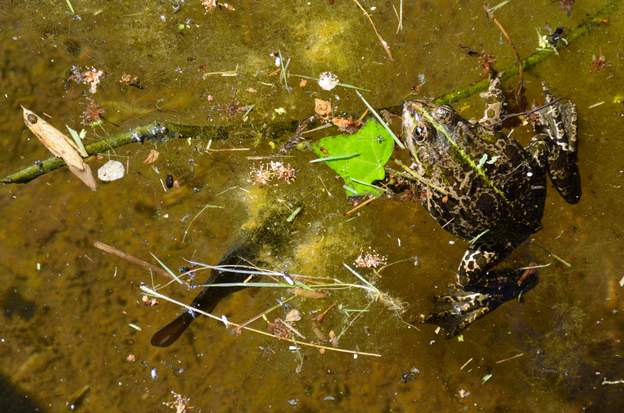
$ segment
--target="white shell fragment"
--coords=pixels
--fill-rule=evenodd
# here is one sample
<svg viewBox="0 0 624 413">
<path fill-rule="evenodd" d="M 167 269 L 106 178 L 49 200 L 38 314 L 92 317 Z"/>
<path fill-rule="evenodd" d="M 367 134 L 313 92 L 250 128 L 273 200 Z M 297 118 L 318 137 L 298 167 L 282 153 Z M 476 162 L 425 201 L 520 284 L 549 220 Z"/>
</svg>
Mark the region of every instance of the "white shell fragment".
<svg viewBox="0 0 624 413">
<path fill-rule="evenodd" d="M 339 81 L 338 77 L 334 74 L 330 72 L 324 72 L 320 74 L 318 82 L 319 86 L 324 90 L 325 90 L 329 91 L 333 89 L 338 85 Z"/>
<path fill-rule="evenodd" d="M 120 179 L 124 176 L 125 172 L 124 166 L 121 162 L 114 160 L 110 160 L 99 168 L 97 172 L 98 177 L 101 181 L 108 182 L 114 181 Z"/>
</svg>

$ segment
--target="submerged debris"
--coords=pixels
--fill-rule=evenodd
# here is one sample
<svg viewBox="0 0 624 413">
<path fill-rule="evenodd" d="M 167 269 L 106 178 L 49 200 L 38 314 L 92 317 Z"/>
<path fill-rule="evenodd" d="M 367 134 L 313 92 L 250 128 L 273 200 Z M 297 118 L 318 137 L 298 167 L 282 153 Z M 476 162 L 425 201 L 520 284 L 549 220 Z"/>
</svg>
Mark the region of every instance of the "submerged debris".
<svg viewBox="0 0 624 413">
<path fill-rule="evenodd" d="M 354 119 L 351 117 L 346 118 L 344 117 L 333 117 L 331 121 L 340 131 L 345 133 L 352 134 L 356 132 L 360 129 L 362 125 L 362 121 L 358 119 Z"/>
<path fill-rule="evenodd" d="M 603 70 L 607 65 L 607 61 L 602 51 L 602 49 L 599 49 L 597 56 L 596 54 L 592 55 L 592 62 L 590 67 L 590 71 L 593 72 L 597 72 Z"/>
<path fill-rule="evenodd" d="M 173 397 L 173 401 L 163 402 L 163 405 L 173 410 L 177 413 L 184 413 L 188 412 L 194 408 L 194 407 L 190 405 L 190 398 L 179 394 L 172 390 L 171 393 Z"/>
<path fill-rule="evenodd" d="M 361 252 L 354 262 L 354 265 L 358 268 L 377 268 L 386 264 L 387 262 L 387 257 L 380 254 L 370 247 L 367 252 Z"/>
<path fill-rule="evenodd" d="M 252 169 L 250 175 L 253 184 L 266 185 L 275 180 L 282 181 L 289 184 L 295 181 L 296 171 L 290 164 L 285 164 L 278 161 L 271 161 L 268 163 L 262 163 L 256 168 Z"/>
<path fill-rule="evenodd" d="M 326 121 L 332 116 L 332 111 L 333 111 L 332 107 L 331 102 L 316 98 L 315 99 L 315 113 L 321 120 Z"/>
<path fill-rule="evenodd" d="M 575 2 L 575 0 L 560 0 L 560 5 L 561 9 L 565 11 L 568 16 L 570 16 L 571 15 L 573 6 Z"/>
<path fill-rule="evenodd" d="M 120 84 L 135 87 L 139 89 L 143 89 L 143 87 L 141 84 L 138 76 L 127 73 L 123 73 L 119 81 Z"/>
<path fill-rule="evenodd" d="M 104 72 L 94 67 L 87 68 L 86 70 L 81 70 L 77 65 L 73 65 L 70 70 L 71 74 L 68 80 L 72 80 L 79 84 L 84 84 L 89 86 L 89 92 L 92 94 L 96 94 L 98 86 L 104 76 Z"/>
<path fill-rule="evenodd" d="M 81 123 L 86 126 L 94 127 L 102 124 L 102 117 L 106 111 L 98 105 L 92 98 L 87 98 L 85 108 L 81 115 L 82 118 Z"/>
<path fill-rule="evenodd" d="M 216 1 L 218 0 L 202 0 L 201 2 L 205 9 L 206 13 L 210 12 L 216 9 L 217 8 L 224 9 L 228 11 L 235 11 L 236 9 L 231 5 L 227 3 Z"/>
</svg>

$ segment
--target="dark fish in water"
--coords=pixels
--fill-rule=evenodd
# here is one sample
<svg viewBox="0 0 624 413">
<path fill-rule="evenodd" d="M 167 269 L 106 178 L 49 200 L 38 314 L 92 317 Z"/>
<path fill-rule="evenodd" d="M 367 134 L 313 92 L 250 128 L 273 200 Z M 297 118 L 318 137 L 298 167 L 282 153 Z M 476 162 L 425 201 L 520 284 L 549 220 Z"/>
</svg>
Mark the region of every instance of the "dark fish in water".
<svg viewBox="0 0 624 413">
<path fill-rule="evenodd" d="M 218 265 L 249 265 L 251 261 L 258 265 L 262 264 L 258 262 L 259 254 L 264 248 L 269 247 L 273 255 L 283 248 L 292 230 L 292 225 L 286 221 L 289 211 L 284 208 L 278 208 L 267 214 L 267 218 L 259 220 L 261 224 L 251 231 L 243 231 L 241 238 L 222 258 Z M 158 347 L 166 347 L 175 342 L 194 320 L 197 316 L 191 310 L 187 310 L 154 334 L 151 339 L 151 344 Z M 207 312 L 212 312 L 219 302 L 227 296 L 246 287 L 205 287 L 194 299 L 190 307 Z M 211 270 L 210 276 L 204 284 L 233 283 L 241 282 L 250 276 L 244 274 L 234 273 L 217 270 Z"/>
</svg>

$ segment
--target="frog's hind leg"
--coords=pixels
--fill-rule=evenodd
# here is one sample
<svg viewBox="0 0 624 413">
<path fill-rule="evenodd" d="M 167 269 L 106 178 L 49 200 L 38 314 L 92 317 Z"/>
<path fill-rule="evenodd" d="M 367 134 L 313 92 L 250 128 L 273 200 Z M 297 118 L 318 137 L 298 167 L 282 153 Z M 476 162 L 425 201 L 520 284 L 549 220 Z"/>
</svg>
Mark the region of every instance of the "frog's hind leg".
<svg viewBox="0 0 624 413">
<path fill-rule="evenodd" d="M 549 175 L 553 184 L 557 190 L 566 201 L 573 204 L 579 202 L 581 195 L 581 185 L 577 162 L 577 118 L 576 107 L 571 101 L 563 101 L 553 96 L 543 84 L 546 106 L 538 111 L 534 124 L 535 131 L 544 136 L 547 147 L 547 158 Z"/>
<path fill-rule="evenodd" d="M 506 249 L 500 249 L 500 253 L 495 249 L 477 248 L 467 250 L 457 271 L 457 282 L 449 287 L 449 294 L 435 298 L 436 304 L 433 313 L 423 317 L 424 322 L 438 325 L 444 328 L 449 336 L 453 336 L 481 317 L 493 310 L 503 303 L 517 297 L 521 292 L 533 287 L 536 277 L 527 277 L 523 270 L 504 269 L 496 270 L 489 270 L 508 253 Z M 526 282 L 525 278 L 531 280 Z"/>
<path fill-rule="evenodd" d="M 501 85 L 502 81 L 501 79 L 502 73 L 500 73 L 490 78 L 490 83 L 487 91 L 480 94 L 480 95 L 485 101 L 486 105 L 483 116 L 479 121 L 480 125 L 487 130 L 493 132 L 499 130 L 502 126 L 503 118 L 506 114 L 507 110 L 506 109 L 507 104 L 505 98 Z"/>
</svg>

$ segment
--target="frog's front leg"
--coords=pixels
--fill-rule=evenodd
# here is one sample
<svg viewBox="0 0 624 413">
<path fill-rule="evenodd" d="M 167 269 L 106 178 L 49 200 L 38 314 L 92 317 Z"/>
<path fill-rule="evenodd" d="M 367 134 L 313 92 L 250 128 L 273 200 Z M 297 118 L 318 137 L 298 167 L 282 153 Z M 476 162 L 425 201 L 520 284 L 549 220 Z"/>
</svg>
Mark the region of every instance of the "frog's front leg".
<svg viewBox="0 0 624 413">
<path fill-rule="evenodd" d="M 533 126 L 538 134 L 533 140 L 530 146 L 534 158 L 545 158 L 547 162 L 549 175 L 553 184 L 557 190 L 566 201 L 573 204 L 579 202 L 581 195 L 581 187 L 580 176 L 577 165 L 577 118 L 576 107 L 571 101 L 563 101 L 553 96 L 544 84 L 543 87 L 546 105 L 537 111 Z"/>
<path fill-rule="evenodd" d="M 506 100 L 501 85 L 501 80 L 502 72 L 490 78 L 490 84 L 487 91 L 480 94 L 481 97 L 484 98 L 486 105 L 483 117 L 479 120 L 479 124 L 488 131 L 493 132 L 499 130 L 502 126 L 503 117 L 506 115 Z"/>
<path fill-rule="evenodd" d="M 490 249 L 481 247 L 467 250 L 458 269 L 456 284 L 449 286 L 449 295 L 435 297 L 436 305 L 434 312 L 424 317 L 422 321 L 443 327 L 449 336 L 455 335 L 475 321 L 505 302 L 518 296 L 520 292 L 532 287 L 534 278 L 530 277 L 532 281 L 525 283 L 523 279 L 524 271 L 511 269 L 491 270 L 494 265 L 506 255 L 506 250 Z"/>
</svg>

